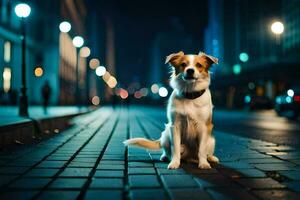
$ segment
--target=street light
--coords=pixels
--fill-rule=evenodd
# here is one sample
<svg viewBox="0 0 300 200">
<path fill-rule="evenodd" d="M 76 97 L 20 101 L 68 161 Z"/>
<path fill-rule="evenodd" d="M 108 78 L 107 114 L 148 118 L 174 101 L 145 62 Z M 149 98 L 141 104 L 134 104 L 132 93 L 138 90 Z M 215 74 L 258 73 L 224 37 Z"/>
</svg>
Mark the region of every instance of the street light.
<svg viewBox="0 0 300 200">
<path fill-rule="evenodd" d="M 279 21 L 276 21 L 272 23 L 270 28 L 272 33 L 275 35 L 276 44 L 276 48 L 274 48 L 275 53 L 276 57 L 275 56 L 277 62 L 278 57 L 279 59 L 280 57 L 282 52 L 281 48 L 280 44 L 281 46 L 281 35 L 283 34 L 284 30 L 284 25 L 283 23 Z"/>
<path fill-rule="evenodd" d="M 59 28 L 61 32 L 68 33 L 71 29 L 71 24 L 69 22 L 65 21 L 64 21 L 60 23 Z"/>
<path fill-rule="evenodd" d="M 25 18 L 29 16 L 31 12 L 31 9 L 29 5 L 25 3 L 20 3 L 15 6 L 15 11 L 16 15 L 20 18 Z"/>
<path fill-rule="evenodd" d="M 283 33 L 284 31 L 284 26 L 282 22 L 278 21 L 274 22 L 273 22 L 271 26 L 271 30 L 275 35 L 279 35 Z"/>
<path fill-rule="evenodd" d="M 103 76 L 106 72 L 106 68 L 104 66 L 100 66 L 96 68 L 95 72 L 97 76 Z"/>
<path fill-rule="evenodd" d="M 84 39 L 80 36 L 75 36 L 72 41 L 74 46 L 77 48 L 78 48 L 82 47 L 84 43 Z"/>
<path fill-rule="evenodd" d="M 21 36 L 22 48 L 22 58 L 21 76 L 22 82 L 19 100 L 19 115 L 27 117 L 28 115 L 28 100 L 26 92 L 27 88 L 26 87 L 26 35 L 25 18 L 26 18 L 30 15 L 31 11 L 31 9 L 29 5 L 24 3 L 20 3 L 16 5 L 14 10 L 16 15 L 21 19 L 21 32 L 22 38 Z"/>
<path fill-rule="evenodd" d="M 76 95 L 75 99 L 76 97 L 76 102 L 79 107 L 80 99 L 81 99 L 79 93 L 79 61 L 80 57 L 79 50 L 83 45 L 84 43 L 84 39 L 80 36 L 75 36 L 72 41 L 74 46 L 76 47 L 76 59 L 77 57 L 76 62 L 76 94 L 74 95 Z"/>
</svg>

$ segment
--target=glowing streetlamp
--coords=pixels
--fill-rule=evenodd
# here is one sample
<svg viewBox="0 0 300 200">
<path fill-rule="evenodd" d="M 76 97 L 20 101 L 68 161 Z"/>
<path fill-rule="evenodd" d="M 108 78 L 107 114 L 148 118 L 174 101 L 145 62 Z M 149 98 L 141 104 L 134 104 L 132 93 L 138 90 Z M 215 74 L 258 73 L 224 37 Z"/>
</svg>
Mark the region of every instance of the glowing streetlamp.
<svg viewBox="0 0 300 200">
<path fill-rule="evenodd" d="M 97 67 L 95 71 L 96 75 L 100 77 L 101 76 L 103 76 L 106 72 L 106 68 L 104 66 L 101 66 Z"/>
<path fill-rule="evenodd" d="M 80 36 L 75 36 L 72 41 L 74 46 L 76 47 L 76 58 L 77 56 L 76 63 L 76 97 L 75 95 L 77 105 L 79 106 L 81 97 L 80 99 L 79 88 L 79 62 L 80 56 L 79 49 L 83 46 L 84 42 L 84 39 Z"/>
<path fill-rule="evenodd" d="M 279 21 L 276 21 L 272 23 L 270 27 L 271 31 L 275 36 L 276 44 L 276 48 L 274 48 L 274 52 L 276 56 L 276 60 L 279 59 L 282 52 L 280 44 L 281 44 L 281 35 L 283 34 L 284 30 L 284 25 L 283 23 Z"/>
<path fill-rule="evenodd" d="M 15 10 L 16 15 L 20 18 L 25 18 L 29 16 L 31 12 L 31 9 L 29 5 L 25 3 L 20 3 L 16 5 L 14 10 Z"/>
<path fill-rule="evenodd" d="M 278 21 L 274 22 L 271 24 L 271 31 L 276 35 L 281 35 L 284 31 L 284 26 L 282 22 Z"/>
<path fill-rule="evenodd" d="M 59 28 L 61 32 L 68 33 L 71 29 L 71 24 L 69 22 L 65 21 L 64 21 L 60 23 Z"/>
<path fill-rule="evenodd" d="M 20 3 L 16 5 L 14 10 L 16 15 L 21 19 L 21 32 L 22 38 L 21 36 L 22 48 L 22 64 L 21 71 L 22 77 L 21 75 L 22 82 L 19 101 L 19 115 L 22 116 L 28 116 L 28 100 L 26 92 L 27 88 L 26 87 L 26 35 L 25 18 L 26 18 L 30 15 L 31 11 L 31 9 L 29 5 L 24 3 Z"/>
<path fill-rule="evenodd" d="M 72 41 L 74 46 L 77 48 L 78 48 L 82 47 L 84 43 L 84 39 L 80 36 L 75 36 Z"/>
</svg>

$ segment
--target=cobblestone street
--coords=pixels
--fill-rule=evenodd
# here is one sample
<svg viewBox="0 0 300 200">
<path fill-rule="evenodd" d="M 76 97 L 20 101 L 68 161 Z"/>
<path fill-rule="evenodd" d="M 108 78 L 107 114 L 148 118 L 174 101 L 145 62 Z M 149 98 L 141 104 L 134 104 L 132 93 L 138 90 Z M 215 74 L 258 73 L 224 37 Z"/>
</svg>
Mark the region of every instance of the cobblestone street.
<svg viewBox="0 0 300 200">
<path fill-rule="evenodd" d="M 222 162 L 210 170 L 199 170 L 195 164 L 183 163 L 179 170 L 167 170 L 167 163 L 159 161 L 161 152 L 149 151 L 132 147 L 126 148 L 121 141 L 131 137 L 144 137 L 158 139 L 166 121 L 159 120 L 163 118 L 166 110 L 148 107 L 142 107 L 118 108 L 113 110 L 107 106 L 74 119 L 74 126 L 48 139 L 34 145 L 21 146 L 12 151 L 0 151 L 0 199 L 108 199 L 112 200 L 119 199 L 216 199 L 299 199 L 300 191 L 300 152 L 298 148 L 251 139 L 229 134 L 224 132 L 214 131 L 217 143 L 216 154 Z"/>
</svg>

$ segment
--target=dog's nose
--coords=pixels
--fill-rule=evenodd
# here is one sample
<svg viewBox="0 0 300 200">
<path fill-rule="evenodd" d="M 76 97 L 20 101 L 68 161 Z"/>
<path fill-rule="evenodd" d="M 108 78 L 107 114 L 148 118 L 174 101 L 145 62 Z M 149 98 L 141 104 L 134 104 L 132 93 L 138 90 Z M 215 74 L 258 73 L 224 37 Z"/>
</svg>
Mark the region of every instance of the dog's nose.
<svg viewBox="0 0 300 200">
<path fill-rule="evenodd" d="M 192 68 L 188 69 L 187 69 L 186 73 L 189 75 L 193 75 L 194 73 L 194 69 L 190 69 Z"/>
</svg>

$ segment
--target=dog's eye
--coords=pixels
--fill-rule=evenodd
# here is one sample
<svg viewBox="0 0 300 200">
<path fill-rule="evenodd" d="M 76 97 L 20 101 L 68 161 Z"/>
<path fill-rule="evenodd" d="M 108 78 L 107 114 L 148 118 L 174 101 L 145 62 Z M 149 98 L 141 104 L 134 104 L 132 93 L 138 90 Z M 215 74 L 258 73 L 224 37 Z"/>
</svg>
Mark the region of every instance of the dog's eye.
<svg viewBox="0 0 300 200">
<path fill-rule="evenodd" d="M 199 68 L 203 66 L 199 63 L 196 63 L 195 66 Z"/>
<path fill-rule="evenodd" d="M 188 65 L 185 63 L 181 63 L 181 67 L 186 67 Z"/>
</svg>

